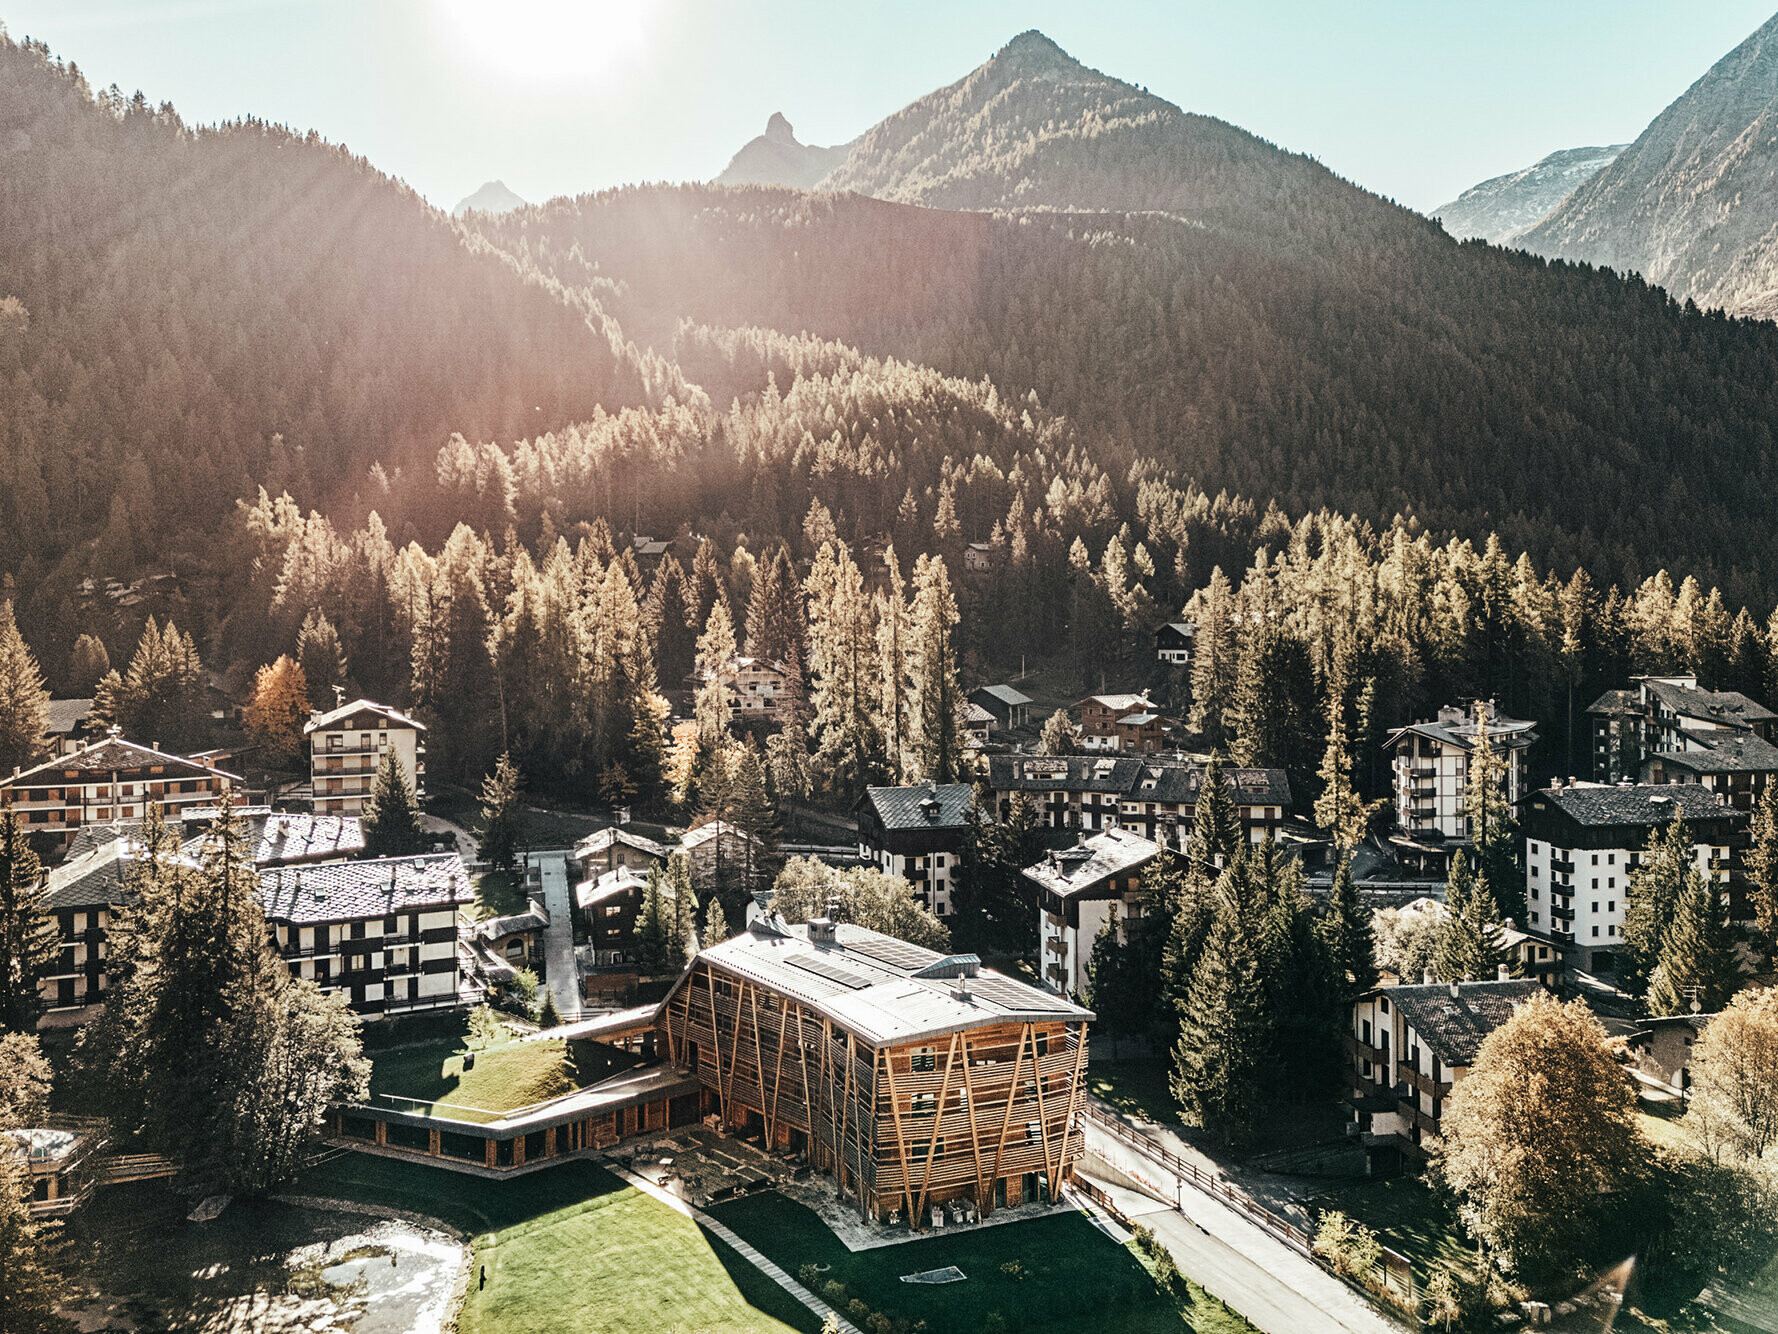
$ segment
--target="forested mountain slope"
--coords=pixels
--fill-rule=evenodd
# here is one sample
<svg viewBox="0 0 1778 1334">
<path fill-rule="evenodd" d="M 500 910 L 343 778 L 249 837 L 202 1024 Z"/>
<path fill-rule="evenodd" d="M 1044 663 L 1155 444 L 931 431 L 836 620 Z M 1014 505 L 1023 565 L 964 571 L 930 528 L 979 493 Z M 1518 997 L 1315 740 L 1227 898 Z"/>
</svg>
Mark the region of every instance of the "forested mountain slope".
<svg viewBox="0 0 1778 1334">
<path fill-rule="evenodd" d="M 1500 533 L 1543 565 L 1587 566 L 1598 579 L 1635 582 L 1660 565 L 1695 572 L 1736 599 L 1765 604 L 1778 580 L 1778 544 L 1762 499 L 1778 481 L 1770 428 L 1778 407 L 1778 330 L 1689 313 L 1641 282 L 1448 239 L 1427 219 L 1413 245 L 1353 250 L 1345 267 L 1278 254 L 1267 242 L 1203 228 L 1174 215 L 956 214 L 833 194 L 685 187 L 628 189 L 523 211 L 486 224 L 493 240 L 573 285 L 597 290 L 624 327 L 665 347 L 679 318 L 714 328 L 753 325 L 810 333 L 968 378 L 988 376 L 1004 395 L 1036 394 L 1047 409 L 1065 415 L 1080 448 L 1124 488 L 1157 471 L 1301 512 L 1325 505 L 1379 520 L 1404 511 L 1436 529 Z M 718 364 L 683 338 L 675 354 L 719 404 L 764 384 L 759 363 Z"/>
<path fill-rule="evenodd" d="M 0 36 L 0 301 L 0 329 L 0 572 L 30 578 L 91 538 L 101 541 L 94 565 L 125 577 L 137 560 L 208 555 L 236 502 L 262 484 L 316 505 L 372 467 L 432 456 L 449 432 L 504 438 L 647 399 L 644 367 L 595 307 L 530 274 L 344 149 L 253 120 L 205 130 L 185 126 L 170 107 L 90 91 L 77 69 Z"/>
<path fill-rule="evenodd" d="M 1713 67 L 1649 125 L 1633 145 L 1519 240 L 1533 252 L 1639 272 L 1681 299 L 1735 313 L 1769 318 L 1778 314 L 1778 19 L 1776 15 Z"/>
</svg>

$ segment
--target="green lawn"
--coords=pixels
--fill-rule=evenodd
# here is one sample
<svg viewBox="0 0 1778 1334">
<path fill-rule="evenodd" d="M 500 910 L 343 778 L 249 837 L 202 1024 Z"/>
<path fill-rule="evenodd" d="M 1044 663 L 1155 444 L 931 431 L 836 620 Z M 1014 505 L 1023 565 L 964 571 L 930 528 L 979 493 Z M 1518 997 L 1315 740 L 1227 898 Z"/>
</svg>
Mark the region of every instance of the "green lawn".
<svg viewBox="0 0 1778 1334">
<path fill-rule="evenodd" d="M 1089 1091 L 1124 1114 L 1167 1124 L 1177 1123 L 1180 1114 L 1168 1088 L 1168 1062 L 1158 1059 L 1144 1058 L 1116 1062 L 1093 1060 L 1088 1064 Z"/>
<path fill-rule="evenodd" d="M 474 1235 L 472 1280 L 456 1328 L 463 1334 L 646 1334 L 681 1331 L 685 1334 L 815 1334 L 820 1323 L 785 1292 L 689 1220 L 588 1161 L 575 1160 L 509 1180 L 487 1180 L 419 1164 L 347 1153 L 294 1181 L 292 1192 L 380 1204 L 433 1216 Z M 477 1285 L 485 1265 L 486 1287 Z"/>
<path fill-rule="evenodd" d="M 1449 1264 L 1473 1272 L 1476 1253 L 1453 1208 L 1418 1177 L 1406 1174 L 1390 1178 L 1363 1181 L 1328 1192 L 1321 1200 L 1375 1231 L 1383 1244 L 1405 1256 L 1414 1266 L 1417 1282 L 1423 1284 L 1438 1265 Z"/>
<path fill-rule="evenodd" d="M 988 1228 L 965 1229 L 926 1240 L 850 1253 L 812 1211 L 775 1193 L 763 1193 L 711 1208 L 709 1212 L 795 1276 L 805 1264 L 828 1265 L 820 1281 L 844 1283 L 848 1296 L 892 1317 L 925 1322 L 932 1334 L 981 1334 L 993 1313 L 1003 1316 L 1008 1331 L 1061 1333 L 1086 1329 L 1115 1330 L 1129 1334 L 1189 1330 L 1197 1334 L 1252 1334 L 1252 1326 L 1191 1284 L 1183 1299 L 1163 1293 L 1134 1247 L 1120 1247 L 1103 1235 L 1083 1214 L 1074 1211 Z M 901 1275 L 955 1264 L 967 1276 L 964 1282 L 931 1286 L 900 1283 Z M 1008 1273 L 1001 1267 L 1016 1262 L 1020 1272 Z"/>
<path fill-rule="evenodd" d="M 528 1042 L 509 1041 L 474 1053 L 473 1067 L 465 1071 L 461 1037 L 439 1039 L 374 1055 L 371 1083 L 372 1095 L 391 1094 L 434 1102 L 456 1110 L 447 1114 L 474 1121 L 493 1120 L 495 1115 L 570 1092 L 609 1072 L 582 1044 L 571 1044 L 559 1039 Z"/>
<path fill-rule="evenodd" d="M 474 920 L 480 921 L 525 912 L 527 900 L 518 877 L 510 872 L 492 871 L 477 876 L 474 881 L 475 901 L 470 911 Z"/>
</svg>

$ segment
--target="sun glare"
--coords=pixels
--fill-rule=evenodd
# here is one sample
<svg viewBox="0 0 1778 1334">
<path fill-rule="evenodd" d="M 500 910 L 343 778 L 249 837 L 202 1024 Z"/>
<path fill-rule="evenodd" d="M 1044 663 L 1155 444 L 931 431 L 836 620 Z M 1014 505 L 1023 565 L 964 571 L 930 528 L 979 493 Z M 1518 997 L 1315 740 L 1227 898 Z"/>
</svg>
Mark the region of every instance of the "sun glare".
<svg viewBox="0 0 1778 1334">
<path fill-rule="evenodd" d="M 505 75 L 559 83 L 613 75 L 639 56 L 645 47 L 657 5 L 651 0 L 438 0 L 469 58 Z"/>
</svg>

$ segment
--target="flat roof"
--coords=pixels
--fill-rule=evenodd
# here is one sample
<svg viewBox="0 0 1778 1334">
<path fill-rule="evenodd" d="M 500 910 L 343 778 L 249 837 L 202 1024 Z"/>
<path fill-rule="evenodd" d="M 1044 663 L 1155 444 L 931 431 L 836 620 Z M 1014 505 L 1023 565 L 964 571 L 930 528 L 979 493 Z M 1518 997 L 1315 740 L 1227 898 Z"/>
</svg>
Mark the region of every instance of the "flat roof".
<svg viewBox="0 0 1778 1334">
<path fill-rule="evenodd" d="M 1089 1022 L 1094 1013 L 1064 999 L 991 970 L 981 969 L 967 980 L 968 999 L 958 998 L 952 977 L 917 976 L 943 963 L 952 971 L 963 961 L 850 923 L 834 924 L 835 943 L 810 942 L 808 926 L 787 924 L 775 915 L 758 918 L 737 936 L 700 952 L 698 959 L 710 967 L 749 980 L 796 1001 L 876 1047 L 945 1036 L 986 1025 L 1045 1021 Z"/>
</svg>

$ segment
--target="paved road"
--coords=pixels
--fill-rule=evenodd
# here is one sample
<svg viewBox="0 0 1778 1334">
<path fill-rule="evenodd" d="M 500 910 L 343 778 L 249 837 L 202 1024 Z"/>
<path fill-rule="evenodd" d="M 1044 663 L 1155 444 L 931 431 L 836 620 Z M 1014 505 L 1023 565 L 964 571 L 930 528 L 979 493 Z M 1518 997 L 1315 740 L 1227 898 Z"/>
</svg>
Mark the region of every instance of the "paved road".
<svg viewBox="0 0 1778 1334">
<path fill-rule="evenodd" d="M 1305 1334 L 1310 1331 L 1327 1331 L 1331 1334 L 1402 1334 L 1405 1327 L 1388 1320 L 1348 1287 L 1220 1202 L 1189 1187 L 1183 1191 L 1179 1211 L 1142 1193 L 1099 1182 L 1125 1216 L 1150 1227 L 1171 1252 L 1180 1270 L 1267 1334 Z"/>
<path fill-rule="evenodd" d="M 565 1021 L 573 1021 L 580 1016 L 583 1004 L 579 991 L 579 975 L 573 951 L 572 913 L 573 907 L 567 873 L 566 854 L 560 851 L 552 853 L 535 853 L 531 856 L 540 869 L 543 901 L 550 919 L 544 933 L 544 952 L 547 963 L 548 985 L 555 998 L 557 1009 Z"/>
</svg>

